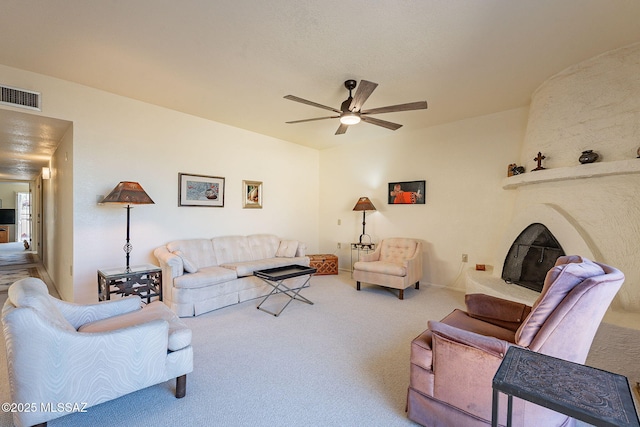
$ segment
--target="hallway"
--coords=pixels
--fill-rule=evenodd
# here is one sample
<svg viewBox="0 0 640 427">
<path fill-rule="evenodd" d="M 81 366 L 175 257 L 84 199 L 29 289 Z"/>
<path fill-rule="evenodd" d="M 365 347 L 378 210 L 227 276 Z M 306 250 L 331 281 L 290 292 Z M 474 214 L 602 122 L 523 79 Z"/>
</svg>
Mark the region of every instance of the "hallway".
<svg viewBox="0 0 640 427">
<path fill-rule="evenodd" d="M 36 277 L 41 279 L 47 284 L 50 294 L 56 297 L 60 297 L 53 286 L 52 282 L 36 252 L 25 249 L 23 242 L 0 243 L 0 302 L 5 300 L 9 286 L 17 280 L 27 277 Z"/>
</svg>

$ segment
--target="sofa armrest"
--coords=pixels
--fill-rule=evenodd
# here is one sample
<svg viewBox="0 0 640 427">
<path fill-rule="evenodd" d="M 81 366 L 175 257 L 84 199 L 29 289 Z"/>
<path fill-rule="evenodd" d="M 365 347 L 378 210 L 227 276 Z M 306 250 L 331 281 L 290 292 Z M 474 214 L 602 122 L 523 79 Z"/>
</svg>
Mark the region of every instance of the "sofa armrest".
<svg viewBox="0 0 640 427">
<path fill-rule="evenodd" d="M 161 246 L 154 250 L 154 255 L 157 259 L 163 271 L 163 278 L 167 276 L 172 279 L 176 277 L 180 276 L 184 274 L 184 266 L 183 261 L 181 257 L 170 252 L 165 246 Z"/>
<path fill-rule="evenodd" d="M 423 273 L 422 264 L 422 254 L 421 243 L 417 243 L 417 247 L 412 257 L 404 261 L 404 265 L 407 270 L 407 274 L 409 283 L 414 283 L 418 281 L 422 278 Z"/>
<path fill-rule="evenodd" d="M 469 316 L 515 331 L 531 311 L 531 307 L 524 304 L 487 295 L 483 294 L 467 294 L 465 297 L 465 302 Z"/>
</svg>

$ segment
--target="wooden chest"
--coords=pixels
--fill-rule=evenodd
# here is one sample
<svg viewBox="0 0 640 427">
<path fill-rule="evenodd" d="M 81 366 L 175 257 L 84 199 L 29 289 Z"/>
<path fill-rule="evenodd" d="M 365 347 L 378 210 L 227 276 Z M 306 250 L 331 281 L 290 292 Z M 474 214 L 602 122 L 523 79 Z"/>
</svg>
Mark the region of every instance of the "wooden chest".
<svg viewBox="0 0 640 427">
<path fill-rule="evenodd" d="M 338 256 L 331 254 L 316 254 L 312 255 L 308 255 L 310 259 L 310 266 L 317 269 L 316 275 L 323 275 L 338 274 Z"/>
</svg>

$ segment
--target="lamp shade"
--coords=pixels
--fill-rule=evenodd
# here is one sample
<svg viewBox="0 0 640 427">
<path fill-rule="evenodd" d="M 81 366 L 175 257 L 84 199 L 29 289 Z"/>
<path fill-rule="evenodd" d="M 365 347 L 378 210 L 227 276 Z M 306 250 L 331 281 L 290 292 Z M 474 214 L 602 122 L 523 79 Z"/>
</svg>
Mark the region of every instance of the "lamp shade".
<svg viewBox="0 0 640 427">
<path fill-rule="evenodd" d="M 138 182 L 123 181 L 118 184 L 100 203 L 114 203 L 131 205 L 136 204 L 155 204 Z"/>
<path fill-rule="evenodd" d="M 376 209 L 372 202 L 370 201 L 368 197 L 360 197 L 353 209 L 355 211 L 375 211 Z"/>
</svg>

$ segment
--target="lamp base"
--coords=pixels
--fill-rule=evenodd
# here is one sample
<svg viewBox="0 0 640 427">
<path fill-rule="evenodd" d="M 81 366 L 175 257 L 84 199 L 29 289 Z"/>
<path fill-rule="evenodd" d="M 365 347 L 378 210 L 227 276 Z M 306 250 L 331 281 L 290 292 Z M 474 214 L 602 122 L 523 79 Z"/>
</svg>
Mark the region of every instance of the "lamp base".
<svg viewBox="0 0 640 427">
<path fill-rule="evenodd" d="M 366 244 L 370 244 L 372 243 L 371 236 L 367 234 L 361 234 L 359 237 L 359 244 L 363 244 L 363 238 L 364 236 L 368 237 L 369 242 L 364 242 Z"/>
</svg>

